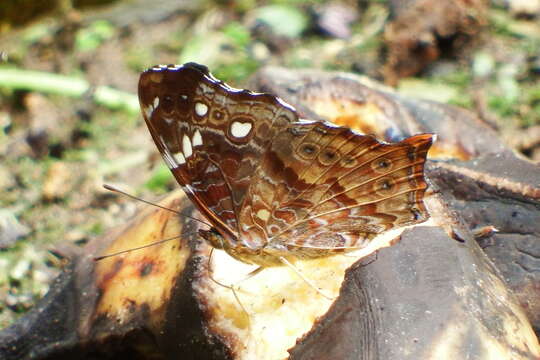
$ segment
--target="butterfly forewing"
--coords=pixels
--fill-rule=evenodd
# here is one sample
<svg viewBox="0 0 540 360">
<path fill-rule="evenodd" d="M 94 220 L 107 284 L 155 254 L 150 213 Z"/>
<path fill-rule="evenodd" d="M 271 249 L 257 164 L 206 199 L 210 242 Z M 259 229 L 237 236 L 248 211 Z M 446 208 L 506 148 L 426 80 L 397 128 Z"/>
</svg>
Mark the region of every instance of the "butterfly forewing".
<svg viewBox="0 0 540 360">
<path fill-rule="evenodd" d="M 139 97 L 144 118 L 165 161 L 190 198 L 223 235 L 236 238 L 239 224 L 237 218 L 252 176 L 259 164 L 259 160 L 278 130 L 297 118 L 292 108 L 281 105 L 275 97 L 265 94 L 257 94 L 244 90 L 235 90 L 214 78 L 204 66 L 190 63 L 182 66 L 158 66 L 143 72 L 139 82 Z"/>
<path fill-rule="evenodd" d="M 200 233 L 215 245 L 220 244 L 233 256 L 244 261 L 261 265 L 278 264 L 281 256 L 312 257 L 330 255 L 333 250 L 363 247 L 377 234 L 395 227 L 422 222 L 429 217 L 422 201 L 427 186 L 423 174 L 425 158 L 434 137 L 430 134 L 418 135 L 394 144 L 380 143 L 372 137 L 361 135 L 349 129 L 318 121 L 299 121 L 295 110 L 275 96 L 234 89 L 213 77 L 204 66 L 189 63 L 181 66 L 157 66 L 144 72 L 139 81 L 139 97 L 144 117 L 154 140 L 165 161 L 186 193 L 218 232 Z"/>
</svg>

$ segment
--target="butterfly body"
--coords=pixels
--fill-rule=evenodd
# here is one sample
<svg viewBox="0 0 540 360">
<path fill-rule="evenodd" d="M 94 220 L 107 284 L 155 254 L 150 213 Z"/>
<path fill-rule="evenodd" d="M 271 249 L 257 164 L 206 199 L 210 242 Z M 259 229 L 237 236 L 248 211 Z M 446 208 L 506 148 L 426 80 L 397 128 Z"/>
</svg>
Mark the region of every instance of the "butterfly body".
<svg viewBox="0 0 540 360">
<path fill-rule="evenodd" d="M 365 247 L 375 236 L 389 229 L 422 222 L 429 217 L 422 200 L 427 185 L 423 176 L 425 158 L 433 139 L 431 134 L 416 135 L 395 144 L 382 143 L 373 138 L 326 122 L 300 120 L 292 107 L 272 95 L 234 89 L 214 78 L 203 65 L 189 63 L 181 66 L 158 66 L 143 72 L 139 84 L 139 97 L 144 117 L 154 140 L 166 163 L 190 199 L 213 226 L 212 230 L 201 230 L 199 234 L 215 247 L 223 249 L 238 260 L 263 266 L 281 265 L 281 258 L 314 258 Z"/>
</svg>

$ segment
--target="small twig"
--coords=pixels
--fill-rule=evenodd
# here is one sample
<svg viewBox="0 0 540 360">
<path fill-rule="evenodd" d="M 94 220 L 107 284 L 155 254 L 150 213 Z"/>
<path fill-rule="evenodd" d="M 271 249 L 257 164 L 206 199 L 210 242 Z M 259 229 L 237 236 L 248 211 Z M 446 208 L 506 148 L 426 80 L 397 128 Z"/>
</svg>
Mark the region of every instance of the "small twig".
<svg viewBox="0 0 540 360">
<path fill-rule="evenodd" d="M 92 98 L 98 104 L 113 109 L 123 109 L 131 113 L 138 113 L 140 109 L 137 97 L 135 95 L 104 86 L 98 86 L 94 90 L 86 80 L 69 76 L 50 73 L 9 68 L 0 68 L 0 87 L 10 89 L 16 89 L 27 90 L 73 97 L 83 97 L 88 91 L 92 91 Z"/>
</svg>

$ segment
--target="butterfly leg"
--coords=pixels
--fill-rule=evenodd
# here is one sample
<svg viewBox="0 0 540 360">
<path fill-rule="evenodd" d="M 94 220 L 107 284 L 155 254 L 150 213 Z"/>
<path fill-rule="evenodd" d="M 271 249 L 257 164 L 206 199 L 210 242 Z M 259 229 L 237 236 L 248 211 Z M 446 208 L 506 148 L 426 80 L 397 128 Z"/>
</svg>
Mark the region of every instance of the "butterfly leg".
<svg viewBox="0 0 540 360">
<path fill-rule="evenodd" d="M 303 280 L 310 286 L 318 293 L 325 298 L 329 300 L 333 300 L 335 299 L 327 295 L 318 288 L 311 280 L 307 278 L 290 262 L 285 258 L 281 256 L 280 255 L 279 259 L 283 264 L 287 266 L 291 269 Z M 258 270 L 257 268 L 255 271 Z"/>
<path fill-rule="evenodd" d="M 258 273 L 264 269 L 262 266 L 260 266 L 252 271 L 243 279 L 233 284 L 228 285 L 221 282 L 217 280 L 213 277 L 213 272 L 211 266 L 211 262 L 214 249 L 215 248 L 211 248 L 210 253 L 208 260 L 207 267 L 210 279 L 218 285 L 231 290 L 234 297 L 236 301 L 239 305 L 243 313 L 247 316 L 248 322 L 248 327 L 251 329 L 250 315 L 242 303 L 235 288 L 240 283 L 250 278 Z"/>
<path fill-rule="evenodd" d="M 239 284 L 251 278 L 262 271 L 266 267 L 260 266 L 255 269 L 251 271 L 242 279 L 238 281 L 233 284 L 229 285 L 224 284 L 217 280 L 213 277 L 213 272 L 211 266 L 211 261 L 213 253 L 213 252 L 215 248 L 211 248 L 207 266 L 207 268 L 209 272 L 211 280 L 217 284 L 223 287 L 227 288 L 232 289 Z"/>
</svg>

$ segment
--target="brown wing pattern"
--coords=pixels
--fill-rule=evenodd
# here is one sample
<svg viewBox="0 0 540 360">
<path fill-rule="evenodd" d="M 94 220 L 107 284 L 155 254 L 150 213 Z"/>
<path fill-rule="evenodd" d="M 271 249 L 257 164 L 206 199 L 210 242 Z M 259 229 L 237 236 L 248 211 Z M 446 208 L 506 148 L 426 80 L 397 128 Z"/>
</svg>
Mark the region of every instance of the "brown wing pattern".
<svg viewBox="0 0 540 360">
<path fill-rule="evenodd" d="M 213 77 L 205 66 L 189 63 L 181 66 L 157 66 L 144 72 L 139 80 L 139 98 L 143 115 L 161 155 L 186 193 L 217 231 L 202 231 L 201 236 L 240 260 L 265 266 L 280 264 L 280 256 L 297 256 L 301 257 L 324 256 L 339 249 L 361 248 L 376 235 L 392 228 L 421 222 L 429 217 L 422 200 L 427 186 L 423 176 L 425 159 L 434 136 L 430 134 L 417 135 L 395 144 L 380 143 L 372 137 L 361 135 L 349 129 L 322 122 L 299 121 L 294 109 L 274 96 L 233 89 Z"/>
<path fill-rule="evenodd" d="M 243 224 L 250 224 L 242 229 L 241 237 L 248 237 L 258 233 L 267 236 L 269 243 L 268 247 L 287 247 L 290 252 L 300 248 L 334 249 L 341 248 L 359 248 L 376 235 L 388 229 L 424 221 L 428 216 L 422 200 L 427 185 L 423 177 L 423 168 L 427 152 L 432 142 L 433 134 L 424 134 L 415 136 L 396 144 L 383 144 L 369 136 L 360 135 L 348 129 L 320 122 L 292 124 L 275 137 L 271 149 L 264 155 L 259 172 L 252 182 L 240 217 Z"/>
<path fill-rule="evenodd" d="M 252 175 L 259 165 L 260 158 L 269 146 L 277 130 L 296 120 L 296 114 L 292 108 L 271 95 L 233 89 L 213 77 L 204 66 L 191 63 L 181 66 L 158 66 L 143 72 L 139 82 L 139 98 L 144 117 L 154 140 L 165 161 L 182 187 L 201 212 L 207 217 L 220 233 L 230 241 L 237 239 L 239 223 L 237 217 Z"/>
</svg>

